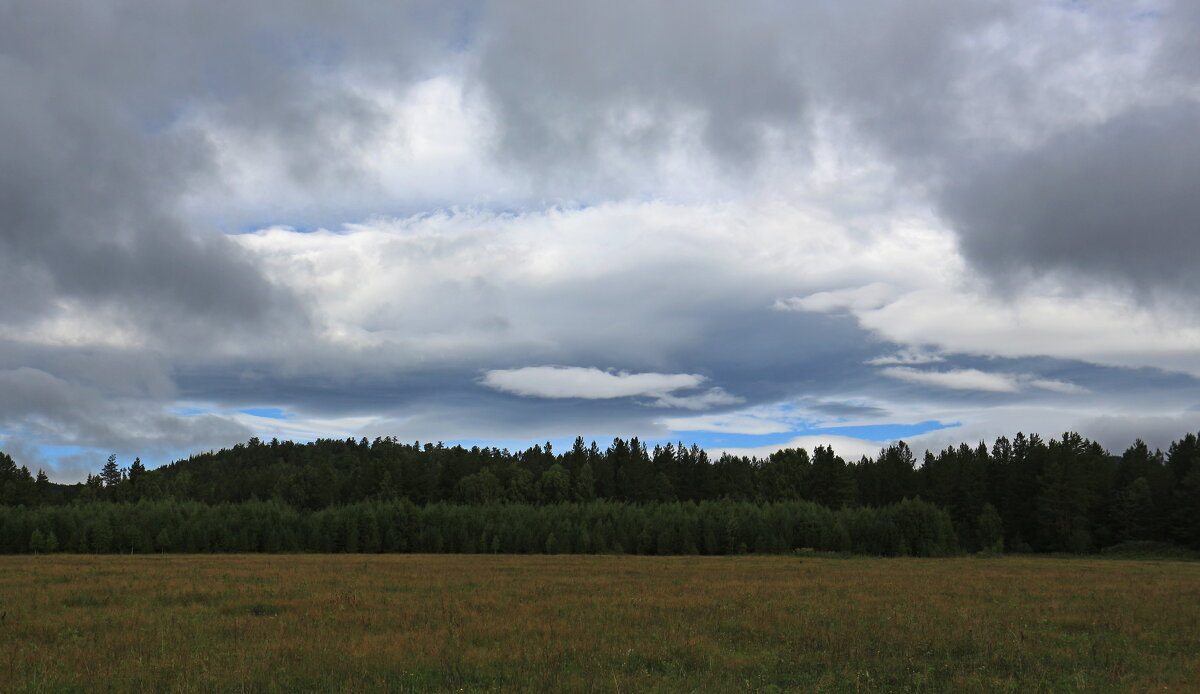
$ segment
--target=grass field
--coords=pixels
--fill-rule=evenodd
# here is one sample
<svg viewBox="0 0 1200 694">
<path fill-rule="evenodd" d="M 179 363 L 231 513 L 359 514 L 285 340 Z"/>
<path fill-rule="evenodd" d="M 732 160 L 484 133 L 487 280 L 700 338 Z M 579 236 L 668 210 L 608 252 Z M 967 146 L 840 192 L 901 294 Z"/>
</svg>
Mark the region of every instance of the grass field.
<svg viewBox="0 0 1200 694">
<path fill-rule="evenodd" d="M 868 558 L 404 555 L 75 556 L 0 557 L 0 692 L 727 692 L 860 692 L 1200 692 L 1200 565 L 1196 563 L 1049 558 L 872 559 Z"/>
</svg>

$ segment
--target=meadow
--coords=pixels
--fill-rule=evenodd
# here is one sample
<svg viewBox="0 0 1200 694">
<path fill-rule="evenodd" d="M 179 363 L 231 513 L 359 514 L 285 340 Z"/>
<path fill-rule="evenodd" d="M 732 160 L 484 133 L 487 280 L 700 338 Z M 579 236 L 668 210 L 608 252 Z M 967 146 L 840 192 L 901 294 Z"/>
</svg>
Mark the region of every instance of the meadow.
<svg viewBox="0 0 1200 694">
<path fill-rule="evenodd" d="M 1200 563 L 1063 557 L 845 558 L 818 556 L 683 557 L 448 555 L 45 555 L 0 557 L 0 692 L 80 692 L 1200 692 Z"/>
</svg>

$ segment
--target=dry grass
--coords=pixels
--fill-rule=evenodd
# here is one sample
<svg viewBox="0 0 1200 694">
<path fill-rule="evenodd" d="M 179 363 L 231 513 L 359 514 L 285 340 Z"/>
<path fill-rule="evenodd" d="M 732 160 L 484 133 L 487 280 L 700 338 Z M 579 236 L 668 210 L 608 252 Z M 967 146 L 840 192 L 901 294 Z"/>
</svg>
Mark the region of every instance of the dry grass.
<svg viewBox="0 0 1200 694">
<path fill-rule="evenodd" d="M 775 557 L 443 556 L 59 556 L 0 558 L 0 692 L 424 692 L 428 691 L 661 692 L 789 691 L 992 692 L 1200 691 L 1200 564 L 1055 558 L 849 559 Z"/>
</svg>

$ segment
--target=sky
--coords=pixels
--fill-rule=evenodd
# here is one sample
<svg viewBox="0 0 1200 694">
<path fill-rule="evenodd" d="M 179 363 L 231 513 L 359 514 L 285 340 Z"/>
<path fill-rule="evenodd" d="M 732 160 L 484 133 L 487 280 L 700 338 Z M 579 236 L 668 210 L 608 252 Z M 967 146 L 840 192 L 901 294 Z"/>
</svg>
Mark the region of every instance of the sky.
<svg viewBox="0 0 1200 694">
<path fill-rule="evenodd" d="M 369 438 L 508 447 L 632 437 L 763 456 L 781 447 L 827 445 L 853 460 L 901 437 L 918 451 L 1026 432 L 1078 431 L 1118 453 L 1139 437 L 1160 448 L 1200 425 L 1200 4 L 1171 0 L 1023 2 L 964 0 L 561 2 L 556 0 L 343 2 L 84 0 L 0 0 L 0 450 L 57 481 L 74 482 L 99 469 L 109 453 L 155 465 L 250 439 Z"/>
</svg>

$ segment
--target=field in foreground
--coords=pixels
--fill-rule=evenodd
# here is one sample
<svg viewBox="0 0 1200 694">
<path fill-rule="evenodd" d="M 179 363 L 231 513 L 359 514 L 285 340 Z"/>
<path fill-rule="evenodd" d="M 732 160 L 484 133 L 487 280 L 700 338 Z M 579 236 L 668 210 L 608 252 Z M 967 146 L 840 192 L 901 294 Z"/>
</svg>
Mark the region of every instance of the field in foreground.
<svg viewBox="0 0 1200 694">
<path fill-rule="evenodd" d="M 860 691 L 989 692 L 1200 691 L 1200 563 L 1057 558 L 847 559 L 804 557 L 692 557 L 421 555 L 53 556 L 0 557 L 0 692 L 594 692 Z"/>
</svg>

